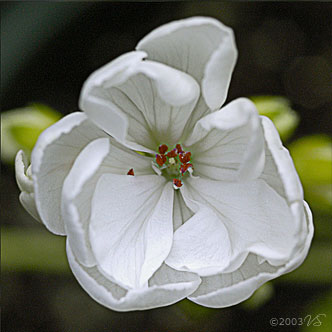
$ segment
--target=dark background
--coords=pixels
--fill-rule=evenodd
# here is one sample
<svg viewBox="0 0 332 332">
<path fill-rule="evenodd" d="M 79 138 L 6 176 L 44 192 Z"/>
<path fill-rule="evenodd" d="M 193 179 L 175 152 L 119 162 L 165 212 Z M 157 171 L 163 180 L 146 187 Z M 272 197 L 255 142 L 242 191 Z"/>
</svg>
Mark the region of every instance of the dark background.
<svg viewBox="0 0 332 332">
<path fill-rule="evenodd" d="M 53 107 L 65 115 L 78 109 L 78 97 L 83 83 L 91 72 L 125 52 L 133 50 L 138 41 L 155 27 L 173 20 L 196 15 L 213 16 L 234 29 L 239 55 L 227 101 L 238 97 L 259 94 L 281 95 L 290 99 L 293 107 L 299 113 L 301 120 L 294 137 L 315 133 L 332 133 L 331 113 L 332 105 L 332 3 L 315 2 L 274 3 L 270 2 L 188 2 L 145 3 L 143 2 L 1 2 L 1 81 L 2 111 L 23 106 L 31 102 L 41 102 Z M 275 296 L 262 307 L 250 311 L 239 305 L 225 309 L 200 311 L 199 307 L 189 305 L 185 302 L 165 308 L 151 310 L 143 312 L 117 313 L 104 308 L 92 300 L 80 287 L 71 275 L 13 272 L 3 273 L 3 301 L 2 327 L 5 332 L 53 332 L 65 331 L 82 332 L 189 331 L 207 332 L 220 331 L 276 331 L 282 329 L 269 327 L 269 319 L 273 317 L 296 317 L 301 315 L 305 307 L 314 301 L 318 295 L 324 293 L 328 286 L 307 284 L 276 284 Z M 20 206 L 12 166 L 2 165 L 1 191 L 2 195 L 1 219 L 3 224 L 25 227 L 40 227 Z M 282 331 L 298 331 L 298 327 L 283 326 Z"/>
</svg>

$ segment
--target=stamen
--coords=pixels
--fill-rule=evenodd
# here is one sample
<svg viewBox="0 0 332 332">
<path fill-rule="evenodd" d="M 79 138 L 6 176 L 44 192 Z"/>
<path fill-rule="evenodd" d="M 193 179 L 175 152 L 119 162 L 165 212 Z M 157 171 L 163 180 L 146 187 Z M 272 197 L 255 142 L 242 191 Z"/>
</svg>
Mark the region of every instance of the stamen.
<svg viewBox="0 0 332 332">
<path fill-rule="evenodd" d="M 134 175 L 134 171 L 132 167 L 128 172 L 127 175 L 135 176 Z"/>
<path fill-rule="evenodd" d="M 164 153 L 168 150 L 168 146 L 165 144 L 161 144 L 163 145 L 160 145 L 158 149 L 160 154 L 166 154 Z"/>
<path fill-rule="evenodd" d="M 178 154 L 182 153 L 183 151 L 183 150 L 180 144 L 176 144 L 176 149 Z"/>
<path fill-rule="evenodd" d="M 173 179 L 173 188 L 175 189 L 179 189 L 182 185 L 182 184 L 181 180 L 177 179 Z"/>
<path fill-rule="evenodd" d="M 166 156 L 163 154 L 156 154 L 156 161 L 157 163 L 160 167 L 163 166 L 163 165 L 167 160 Z"/>
<path fill-rule="evenodd" d="M 167 157 L 169 158 L 173 158 L 177 156 L 177 151 L 178 150 L 175 149 L 171 150 L 171 151 L 167 153 Z"/>
<path fill-rule="evenodd" d="M 187 151 L 188 152 L 183 152 L 179 154 L 179 158 L 181 162 L 182 163 L 184 164 L 190 161 L 191 156 L 191 152 Z"/>
<path fill-rule="evenodd" d="M 192 169 L 193 167 L 191 163 L 186 163 L 188 164 L 182 164 L 180 167 L 180 171 L 182 175 L 188 170 L 190 174 L 192 171 Z"/>
</svg>

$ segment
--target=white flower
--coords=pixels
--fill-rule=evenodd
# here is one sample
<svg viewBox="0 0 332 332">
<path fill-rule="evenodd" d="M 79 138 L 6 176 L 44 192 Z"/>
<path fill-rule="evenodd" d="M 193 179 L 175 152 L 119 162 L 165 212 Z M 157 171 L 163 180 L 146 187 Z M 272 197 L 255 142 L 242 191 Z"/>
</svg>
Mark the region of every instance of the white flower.
<svg viewBox="0 0 332 332">
<path fill-rule="evenodd" d="M 219 109 L 225 100 L 237 54 L 232 30 L 211 18 L 196 17 L 170 23 L 156 29 L 139 42 L 136 51 L 123 55 L 92 74 L 85 83 L 80 96 L 80 106 L 84 113 L 78 112 L 67 116 L 43 132 L 32 153 L 32 169 L 33 191 L 30 184 L 28 192 L 35 197 L 36 209 L 43 223 L 53 233 L 67 236 L 67 252 L 71 269 L 81 285 L 96 301 L 112 309 L 121 311 L 151 308 L 168 305 L 187 297 L 194 302 L 211 307 L 225 307 L 244 301 L 264 282 L 292 270 L 301 264 L 307 254 L 313 233 L 311 213 L 303 198 L 302 188 L 288 152 L 281 144 L 277 131 L 267 118 L 259 117 L 253 103 L 246 99 L 238 99 Z M 21 153 L 17 158 L 18 183 L 26 175 Z M 34 201 L 30 200 L 28 210 L 34 210 Z"/>
</svg>

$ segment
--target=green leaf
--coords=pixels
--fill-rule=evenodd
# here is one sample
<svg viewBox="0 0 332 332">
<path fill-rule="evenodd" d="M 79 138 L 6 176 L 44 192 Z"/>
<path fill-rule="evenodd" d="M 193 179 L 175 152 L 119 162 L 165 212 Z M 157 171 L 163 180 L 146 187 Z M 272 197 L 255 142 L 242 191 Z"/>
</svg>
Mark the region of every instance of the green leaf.
<svg viewBox="0 0 332 332">
<path fill-rule="evenodd" d="M 253 96 L 249 98 L 255 103 L 255 104 L 258 111 L 260 115 L 266 116 L 272 120 L 278 131 L 281 138 L 284 142 L 291 137 L 299 122 L 299 117 L 295 111 L 290 107 L 290 102 L 286 98 L 279 96 Z"/>
</svg>

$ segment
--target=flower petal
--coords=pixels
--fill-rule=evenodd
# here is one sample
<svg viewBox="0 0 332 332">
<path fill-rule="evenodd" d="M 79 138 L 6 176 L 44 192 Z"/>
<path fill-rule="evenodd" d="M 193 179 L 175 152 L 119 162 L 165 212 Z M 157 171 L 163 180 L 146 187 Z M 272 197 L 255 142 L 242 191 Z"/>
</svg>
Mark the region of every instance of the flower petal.
<svg viewBox="0 0 332 332">
<path fill-rule="evenodd" d="M 165 262 L 170 266 L 178 270 L 194 272 L 202 276 L 209 275 L 217 273 L 229 265 L 231 257 L 231 247 L 227 229 L 212 209 L 202 207 L 198 212 L 176 231 L 174 235 L 173 245 L 170 253 Z"/>
<path fill-rule="evenodd" d="M 80 263 L 86 266 L 94 266 L 96 262 L 92 252 L 90 242 L 88 236 L 88 230 L 91 212 L 91 203 L 97 182 L 103 173 L 126 174 L 133 165 L 135 169 L 135 175 L 153 174 L 151 167 L 151 159 L 129 150 L 119 144 L 113 138 L 99 138 L 88 144 L 77 157 L 70 171 L 63 184 L 62 197 L 62 214 L 65 221 L 65 226 L 71 248 Z"/>
<path fill-rule="evenodd" d="M 19 199 L 22 205 L 29 214 L 35 219 L 40 222 L 42 222 L 39 216 L 36 206 L 35 202 L 35 198 L 34 193 L 21 192 L 19 196 Z"/>
<path fill-rule="evenodd" d="M 41 222 L 36 206 L 34 194 L 34 190 L 33 183 L 30 172 L 31 172 L 31 166 L 28 167 L 28 163 L 27 158 L 24 152 L 21 149 L 17 154 L 15 160 L 15 170 L 16 180 L 19 187 L 22 192 L 20 194 L 19 199 L 22 205 L 28 213 L 38 221 Z"/>
<path fill-rule="evenodd" d="M 79 263 L 73 253 L 67 241 L 67 254 L 70 266 L 79 283 L 92 298 L 99 303 L 113 310 L 122 311 L 141 310 L 170 305 L 186 297 L 196 290 L 200 283 L 200 279 L 197 275 L 190 273 L 176 271 L 163 264 L 155 273 L 150 280 L 147 287 L 130 290 L 125 289 L 108 279 L 101 274 L 96 267 L 85 267 Z"/>
<path fill-rule="evenodd" d="M 202 83 L 202 93 L 206 103 L 211 110 L 216 110 L 223 104 L 226 98 L 231 76 L 237 57 L 237 52 L 234 39 L 233 31 L 215 19 L 204 17 L 194 17 L 173 22 L 164 25 L 154 30 L 141 40 L 137 46 L 137 50 L 148 52 L 148 58 L 157 61 L 164 63 L 187 73 L 195 78 L 198 82 Z"/>
<path fill-rule="evenodd" d="M 61 216 L 61 194 L 63 182 L 79 152 L 92 140 L 106 135 L 89 121 L 84 113 L 76 112 L 65 117 L 44 131 L 39 137 L 31 156 L 32 172 L 36 204 L 40 216 L 43 222 L 48 229 L 55 234 L 64 235 L 65 233 L 64 223 Z"/>
<path fill-rule="evenodd" d="M 240 181 L 256 179 L 261 173 L 263 169 L 265 159 L 263 130 L 262 130 L 256 108 L 252 102 L 244 98 L 239 98 L 218 111 L 208 115 L 198 121 L 191 136 L 183 143 L 193 154 L 193 160 L 195 168 L 195 173 L 200 176 L 223 181 Z"/>
<path fill-rule="evenodd" d="M 249 254 L 247 258 L 241 267 L 235 271 L 230 273 L 223 273 L 218 275 L 202 278 L 202 283 L 196 292 L 189 297 L 190 300 L 198 304 L 215 308 L 219 308 L 234 305 L 245 300 L 252 295 L 255 290 L 259 288 L 262 284 L 283 274 L 290 272 L 299 266 L 304 260 L 307 255 L 311 242 L 313 234 L 312 216 L 309 207 L 304 202 L 305 213 L 306 233 L 306 237 L 298 251 L 294 254 L 286 264 L 279 266 L 273 266 L 266 262 L 261 257 L 254 254 Z"/>
<path fill-rule="evenodd" d="M 303 200 L 303 191 L 301 183 L 288 150 L 283 146 L 278 133 L 274 125 L 271 120 L 264 116 L 261 116 L 261 122 L 263 127 L 266 144 L 266 163 L 261 178 L 263 179 L 281 195 L 287 199 L 290 203 Z"/>
<path fill-rule="evenodd" d="M 304 240 L 306 236 L 306 233 L 303 221 L 303 191 L 301 183 L 292 160 L 288 151 L 282 144 L 280 137 L 272 121 L 266 117 L 261 116 L 261 121 L 264 132 L 265 144 L 265 165 L 262 173 L 260 177 L 281 196 L 287 201 L 292 211 L 293 216 L 297 216 L 294 219 L 295 224 L 298 231 L 298 238 Z"/>
<path fill-rule="evenodd" d="M 236 62 L 237 54 L 233 33 L 229 33 L 222 43 L 212 55 L 206 66 L 202 83 L 202 94 L 207 104 L 211 110 L 217 110 L 223 105 L 226 99 L 232 73 Z"/>
<path fill-rule="evenodd" d="M 199 97 L 199 87 L 195 80 L 188 75 L 163 64 L 151 61 L 142 61 L 146 54 L 142 52 L 131 52 L 120 57 L 93 73 L 85 83 L 80 96 L 80 106 L 95 123 L 128 147 L 138 150 L 153 153 L 161 142 L 176 143 L 182 135 L 183 129 Z"/>
<path fill-rule="evenodd" d="M 89 227 L 90 243 L 99 267 L 103 273 L 126 287 L 135 288 L 143 286 L 153 274 L 161 265 L 169 253 L 172 244 L 173 230 L 172 220 L 173 200 L 173 189 L 170 182 L 166 184 L 164 178 L 156 175 L 136 176 L 127 176 L 108 174 L 104 174 L 100 178 L 96 187 L 92 203 L 91 218 Z"/>
<path fill-rule="evenodd" d="M 87 266 L 91 266 L 95 265 L 95 260 L 91 250 L 87 230 L 91 207 L 91 201 L 96 183 L 100 175 L 99 169 L 101 164 L 109 152 L 110 144 L 108 138 L 99 138 L 88 144 L 77 157 L 70 171 L 63 184 L 62 197 L 62 215 L 65 221 L 65 228 L 68 240 L 75 255 L 81 263 Z"/>
<path fill-rule="evenodd" d="M 216 215 L 214 226 L 215 233 L 220 237 L 220 241 L 226 241 L 227 237 L 218 225 L 218 221 L 227 228 L 231 250 L 231 258 L 227 260 L 228 266 L 225 265 L 226 255 L 222 256 L 220 248 L 217 257 L 213 256 L 213 246 L 211 246 L 211 254 L 207 257 L 214 257 L 200 267 L 207 270 L 199 273 L 203 275 L 211 274 L 208 267 L 220 267 L 218 272 L 230 272 L 242 264 L 249 251 L 264 257 L 272 264 L 277 265 L 285 263 L 297 247 L 299 239 L 299 229 L 291 208 L 284 199 L 280 196 L 262 180 L 258 180 L 242 183 L 230 183 L 198 178 L 196 179 L 188 179 L 181 190 L 187 204 L 198 214 L 202 209 L 195 208 L 190 202 L 194 201 L 199 206 L 203 205 L 213 210 Z M 204 233 L 202 230 L 203 226 L 191 229 L 197 239 L 201 236 L 201 243 L 205 243 L 207 251 L 209 241 L 218 242 L 212 235 L 214 231 Z M 199 240 L 186 244 L 188 252 L 198 253 Z M 198 216 L 211 224 L 211 212 Z M 181 240 L 177 241 L 178 237 L 174 234 L 174 248 L 182 248 Z M 175 231 L 181 234 L 181 228 L 185 228 L 189 221 Z M 219 265 L 215 264 L 219 258 Z M 192 233 L 191 238 L 195 238 Z"/>
<path fill-rule="evenodd" d="M 174 192 L 173 217 L 173 223 L 174 231 L 187 221 L 189 219 L 193 216 L 193 213 L 184 202 L 181 192 L 178 190 Z"/>
<path fill-rule="evenodd" d="M 24 150 L 20 150 L 19 152 L 18 150 L 15 160 L 15 173 L 16 179 L 18 186 L 21 191 L 30 192 L 28 193 L 33 192 L 34 188 L 33 187 L 33 182 L 31 178 L 27 175 L 28 165 L 27 157 L 23 151 Z"/>
</svg>

